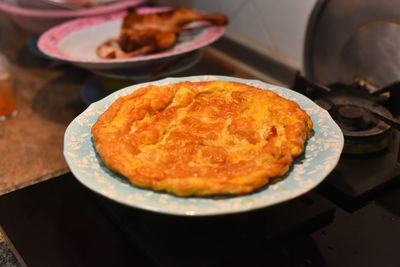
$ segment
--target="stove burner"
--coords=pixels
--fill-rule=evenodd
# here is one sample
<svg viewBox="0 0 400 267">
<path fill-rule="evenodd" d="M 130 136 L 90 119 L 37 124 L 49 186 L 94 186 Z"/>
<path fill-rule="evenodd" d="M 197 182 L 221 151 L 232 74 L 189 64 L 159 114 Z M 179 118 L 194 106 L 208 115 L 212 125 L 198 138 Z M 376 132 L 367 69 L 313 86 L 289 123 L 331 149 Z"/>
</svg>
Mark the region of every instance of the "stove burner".
<svg viewBox="0 0 400 267">
<path fill-rule="evenodd" d="M 382 106 L 376 105 L 370 100 L 355 96 L 327 94 L 322 98 L 315 100 L 316 103 L 327 110 L 342 130 L 345 138 L 344 153 L 351 154 L 362 154 L 376 152 L 381 150 L 388 146 L 390 142 L 391 132 L 391 126 L 376 117 L 374 114 L 380 114 L 383 116 L 391 116 L 389 111 Z"/>
<path fill-rule="evenodd" d="M 328 111 L 343 131 L 345 138 L 343 153 L 336 167 L 317 190 L 325 196 L 348 211 L 353 211 L 374 197 L 378 190 L 390 186 L 393 181 L 399 178 L 400 174 L 400 130 L 400 122 L 393 116 L 400 117 L 400 82 L 395 82 L 379 89 L 374 85 L 367 82 L 361 77 L 351 85 L 333 84 L 328 86 L 320 85 L 298 75 L 295 81 L 293 89 L 307 96 Z"/>
<path fill-rule="evenodd" d="M 349 132 L 356 132 L 369 130 L 375 127 L 377 123 L 377 119 L 370 114 L 366 109 L 358 107 L 350 106 L 339 106 L 338 109 L 339 121 L 342 122 L 342 128 Z"/>
<path fill-rule="evenodd" d="M 362 80 L 358 79 L 354 84 L 348 86 L 339 83 L 328 86 L 322 86 L 298 75 L 296 78 L 294 89 L 306 95 L 315 101 L 318 105 L 327 110 L 342 130 L 345 138 L 345 144 L 343 152 L 349 154 L 363 154 L 375 152 L 385 149 L 389 145 L 392 135 L 392 128 L 400 130 L 400 121 L 394 118 L 391 113 L 383 104 L 389 98 L 382 94 L 399 89 L 400 83 L 394 83 L 389 86 L 371 92 L 371 88 L 367 88 Z"/>
<path fill-rule="evenodd" d="M 332 117 L 338 124 L 342 130 L 345 136 L 352 137 L 367 137 L 381 134 L 383 132 L 388 130 L 392 127 L 385 122 L 377 118 L 374 114 L 379 114 L 383 116 L 391 117 L 390 112 L 383 106 L 374 104 L 372 101 L 362 98 L 356 96 L 328 94 L 321 98 L 315 100 L 316 103 L 328 111 Z"/>
</svg>

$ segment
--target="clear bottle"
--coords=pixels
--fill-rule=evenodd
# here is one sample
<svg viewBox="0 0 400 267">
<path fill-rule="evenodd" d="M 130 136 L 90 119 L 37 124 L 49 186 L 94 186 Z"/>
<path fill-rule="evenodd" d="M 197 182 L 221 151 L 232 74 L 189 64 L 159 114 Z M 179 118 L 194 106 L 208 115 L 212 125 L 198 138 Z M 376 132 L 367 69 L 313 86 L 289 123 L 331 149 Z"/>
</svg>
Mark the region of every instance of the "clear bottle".
<svg viewBox="0 0 400 267">
<path fill-rule="evenodd" d="M 4 120 L 7 118 L 15 116 L 17 114 L 16 97 L 9 63 L 6 57 L 0 52 L 0 120 Z"/>
</svg>

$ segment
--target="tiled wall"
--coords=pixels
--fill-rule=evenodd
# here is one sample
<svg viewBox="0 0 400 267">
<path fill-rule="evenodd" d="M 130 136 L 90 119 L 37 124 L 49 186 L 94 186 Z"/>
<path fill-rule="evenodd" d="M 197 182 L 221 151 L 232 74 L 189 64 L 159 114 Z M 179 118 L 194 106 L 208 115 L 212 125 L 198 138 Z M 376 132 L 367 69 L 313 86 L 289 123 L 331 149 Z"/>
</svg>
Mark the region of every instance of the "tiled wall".
<svg viewBox="0 0 400 267">
<path fill-rule="evenodd" d="M 232 38 L 263 53 L 281 60 L 290 65 L 297 68 L 302 68 L 303 64 L 303 51 L 305 32 L 309 16 L 317 0 L 212 0 L 192 0 L 192 6 L 197 9 L 209 12 L 219 12 L 224 13 L 229 16 L 230 22 L 227 31 L 227 35 Z"/>
<path fill-rule="evenodd" d="M 275 58 L 293 67 L 301 69 L 303 65 L 303 48 L 306 28 L 309 16 L 314 6 L 318 0 L 158 0 L 161 4 L 192 7 L 196 9 L 208 12 L 223 13 L 229 16 L 230 22 L 227 29 L 227 36 L 271 57 Z"/>
</svg>

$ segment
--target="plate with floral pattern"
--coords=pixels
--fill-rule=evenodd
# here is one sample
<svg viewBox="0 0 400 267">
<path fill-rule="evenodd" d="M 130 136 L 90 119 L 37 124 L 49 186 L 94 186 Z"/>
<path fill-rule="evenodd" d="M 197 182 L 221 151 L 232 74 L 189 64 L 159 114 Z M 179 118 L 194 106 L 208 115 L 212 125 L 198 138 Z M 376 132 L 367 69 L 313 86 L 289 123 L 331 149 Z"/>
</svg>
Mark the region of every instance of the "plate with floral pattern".
<svg viewBox="0 0 400 267">
<path fill-rule="evenodd" d="M 231 77 L 207 75 L 176 78 L 171 78 L 130 86 L 115 92 L 99 101 L 92 104 L 71 122 L 65 133 L 64 142 L 64 155 L 72 173 L 85 186 L 103 196 L 128 206 L 160 213 L 185 216 L 201 216 L 225 214 L 243 212 L 268 207 L 297 197 L 306 193 L 314 188 L 325 179 L 338 163 L 343 148 L 344 140 L 341 130 L 326 111 L 301 94 L 292 90 L 255 80 L 250 80 Z M 103 163 L 94 146 L 91 134 L 91 128 L 98 118 L 117 98 L 131 93 L 137 89 L 151 84 L 158 85 L 163 85 L 185 81 L 210 81 L 213 80 L 221 80 L 238 82 L 264 89 L 270 90 L 287 99 L 295 101 L 310 115 L 314 125 L 312 137 L 307 141 L 304 154 L 296 158 L 290 171 L 282 178 L 250 194 L 237 196 L 197 197 L 179 197 L 163 192 L 159 192 L 134 186 L 125 178 L 108 169 Z"/>
</svg>

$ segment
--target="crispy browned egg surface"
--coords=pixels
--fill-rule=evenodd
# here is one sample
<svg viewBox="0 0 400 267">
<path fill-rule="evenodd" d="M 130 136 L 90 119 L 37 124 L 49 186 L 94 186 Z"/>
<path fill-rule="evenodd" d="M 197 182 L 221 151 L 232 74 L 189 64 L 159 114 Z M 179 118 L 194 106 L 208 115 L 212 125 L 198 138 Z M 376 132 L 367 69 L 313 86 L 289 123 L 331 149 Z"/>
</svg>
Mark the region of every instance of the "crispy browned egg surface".
<svg viewBox="0 0 400 267">
<path fill-rule="evenodd" d="M 289 170 L 294 158 L 304 152 L 304 145 L 312 129 L 313 124 L 308 114 L 299 107 L 297 103 L 283 98 L 268 90 L 264 90 L 236 82 L 212 81 L 208 82 L 184 82 L 160 86 L 149 85 L 116 100 L 99 118 L 92 128 L 94 143 L 97 150 L 107 167 L 126 177 L 136 186 L 158 190 L 164 190 L 180 196 L 231 194 L 235 195 L 249 193 L 267 184 L 271 178 L 283 176 Z"/>
</svg>

